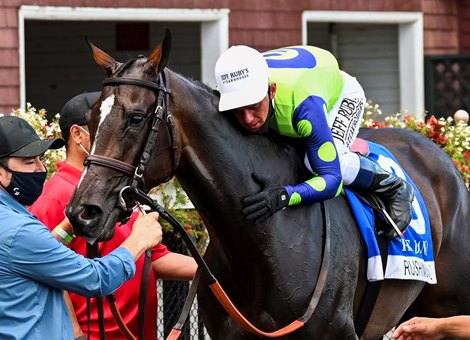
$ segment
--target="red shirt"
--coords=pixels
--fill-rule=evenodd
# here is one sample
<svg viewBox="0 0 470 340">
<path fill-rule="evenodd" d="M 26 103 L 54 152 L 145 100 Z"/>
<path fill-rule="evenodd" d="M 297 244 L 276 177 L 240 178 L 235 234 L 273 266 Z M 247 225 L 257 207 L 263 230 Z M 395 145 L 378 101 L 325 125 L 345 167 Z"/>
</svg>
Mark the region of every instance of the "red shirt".
<svg viewBox="0 0 470 340">
<path fill-rule="evenodd" d="M 65 208 L 81 176 L 81 171 L 64 162 L 59 162 L 57 172 L 46 183 L 42 194 L 30 208 L 31 213 L 52 230 L 65 218 Z M 114 293 L 117 306 L 127 326 L 134 335 L 138 335 L 138 303 L 144 256 L 141 256 L 136 263 L 136 274 L 134 278 L 126 282 Z M 152 270 L 147 298 L 145 325 L 145 339 L 156 339 L 157 297 L 154 274 Z M 128 223 L 115 228 L 115 234 L 111 240 L 99 244 L 101 255 L 104 256 L 119 246 L 130 234 L 137 213 L 134 213 Z M 108 340 L 124 339 L 112 315 L 106 300 L 104 298 L 104 307 L 106 334 Z M 87 317 L 86 298 L 70 293 L 77 317 L 83 331 L 87 336 Z M 91 323 L 90 330 L 91 339 L 99 340 L 99 327 L 96 300 L 92 299 Z M 79 254 L 86 255 L 86 241 L 78 236 L 70 244 L 70 248 Z M 169 253 L 168 249 L 161 244 L 152 249 L 152 262 Z"/>
</svg>

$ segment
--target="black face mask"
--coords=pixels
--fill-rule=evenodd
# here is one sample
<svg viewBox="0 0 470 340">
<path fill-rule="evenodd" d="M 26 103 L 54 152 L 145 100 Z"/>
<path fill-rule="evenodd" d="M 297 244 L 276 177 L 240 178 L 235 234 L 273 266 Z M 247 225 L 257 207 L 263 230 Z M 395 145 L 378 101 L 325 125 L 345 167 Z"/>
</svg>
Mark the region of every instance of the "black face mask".
<svg viewBox="0 0 470 340">
<path fill-rule="evenodd" d="M 19 172 L 8 169 L 8 171 L 12 173 L 11 183 L 6 187 L 2 186 L 7 192 L 21 204 L 24 205 L 29 206 L 33 204 L 41 194 L 43 189 L 43 186 L 47 176 L 47 171 L 43 172 L 33 172 L 31 173 Z"/>
</svg>

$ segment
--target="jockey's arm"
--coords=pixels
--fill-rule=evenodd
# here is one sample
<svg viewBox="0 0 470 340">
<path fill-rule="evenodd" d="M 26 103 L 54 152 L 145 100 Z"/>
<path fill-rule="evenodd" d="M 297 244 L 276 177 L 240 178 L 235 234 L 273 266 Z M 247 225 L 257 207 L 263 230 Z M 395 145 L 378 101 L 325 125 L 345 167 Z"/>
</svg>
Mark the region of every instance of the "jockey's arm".
<svg viewBox="0 0 470 340">
<path fill-rule="evenodd" d="M 326 107 L 319 101 L 309 97 L 296 108 L 293 119 L 293 126 L 306 143 L 306 152 L 308 160 L 314 174 L 312 178 L 302 183 L 295 185 L 288 185 L 284 186 L 289 194 L 289 205 L 294 205 L 302 203 L 314 203 L 335 197 L 340 194 L 342 186 L 342 180 L 341 171 L 338 154 L 335 147 L 331 131 L 328 125 L 325 111 Z"/>
</svg>

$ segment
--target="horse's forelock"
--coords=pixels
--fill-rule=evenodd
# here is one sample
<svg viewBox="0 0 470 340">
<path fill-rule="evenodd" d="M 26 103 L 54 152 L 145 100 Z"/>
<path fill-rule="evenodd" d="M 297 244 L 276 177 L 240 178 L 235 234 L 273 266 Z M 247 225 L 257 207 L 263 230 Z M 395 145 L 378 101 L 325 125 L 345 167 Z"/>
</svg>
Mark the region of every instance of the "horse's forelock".
<svg viewBox="0 0 470 340">
<path fill-rule="evenodd" d="M 140 60 L 144 58 L 143 56 L 138 56 L 136 57 L 131 59 L 121 64 L 114 74 L 113 77 L 123 77 L 128 70 L 136 63 L 136 61 Z"/>
</svg>

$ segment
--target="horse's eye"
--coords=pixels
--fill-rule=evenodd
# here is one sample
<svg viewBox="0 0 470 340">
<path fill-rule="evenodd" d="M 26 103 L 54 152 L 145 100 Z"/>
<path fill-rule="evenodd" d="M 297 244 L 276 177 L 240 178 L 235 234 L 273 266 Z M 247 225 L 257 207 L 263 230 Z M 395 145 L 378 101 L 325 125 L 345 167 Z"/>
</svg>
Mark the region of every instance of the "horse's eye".
<svg viewBox="0 0 470 340">
<path fill-rule="evenodd" d="M 132 113 L 130 116 L 129 120 L 129 124 L 132 125 L 140 125 L 145 119 L 145 118 L 144 114 L 140 113 Z"/>
</svg>

